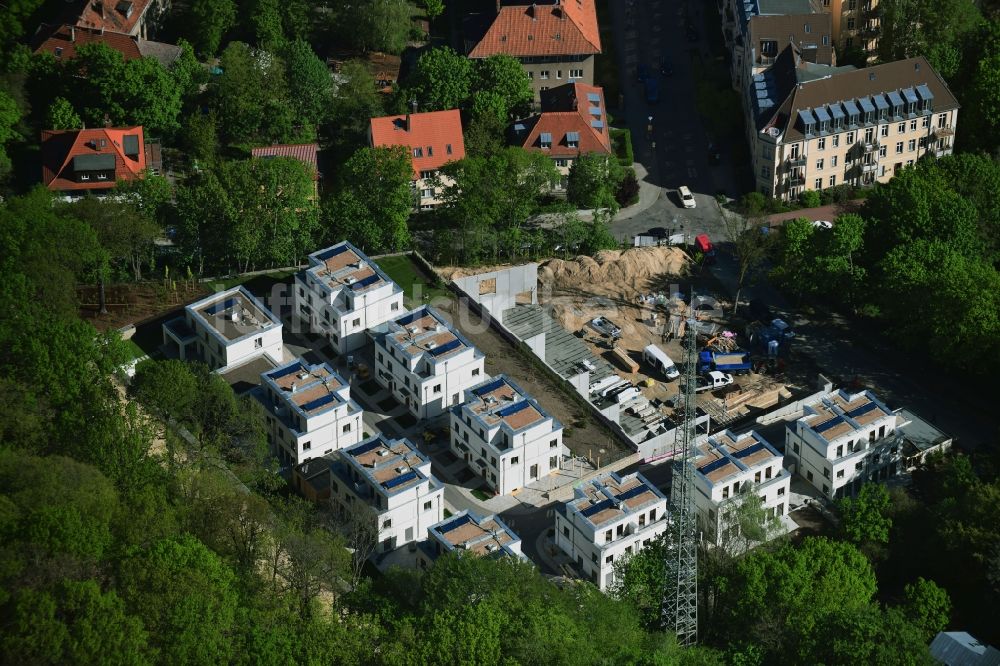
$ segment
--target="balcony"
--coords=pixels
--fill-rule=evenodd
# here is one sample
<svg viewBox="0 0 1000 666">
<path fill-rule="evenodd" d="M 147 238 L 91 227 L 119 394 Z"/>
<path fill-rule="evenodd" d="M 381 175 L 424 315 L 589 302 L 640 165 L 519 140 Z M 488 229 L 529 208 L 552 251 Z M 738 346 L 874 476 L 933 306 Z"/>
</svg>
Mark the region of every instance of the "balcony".
<svg viewBox="0 0 1000 666">
<path fill-rule="evenodd" d="M 879 165 L 873 162 L 871 163 L 863 163 L 861 166 L 862 173 L 868 173 L 877 172 Z"/>
<path fill-rule="evenodd" d="M 789 186 L 793 187 L 805 185 L 805 179 L 804 175 L 800 174 L 794 174 L 789 177 L 788 182 Z"/>
<path fill-rule="evenodd" d="M 791 157 L 786 159 L 785 163 L 786 169 L 790 170 L 795 168 L 804 167 L 806 164 L 806 158 L 803 156 L 797 156 L 795 157 Z"/>
<path fill-rule="evenodd" d="M 949 137 L 954 136 L 955 132 L 953 128 L 949 123 L 943 127 L 939 127 L 935 128 L 932 135 L 935 140 L 942 137 Z"/>
</svg>

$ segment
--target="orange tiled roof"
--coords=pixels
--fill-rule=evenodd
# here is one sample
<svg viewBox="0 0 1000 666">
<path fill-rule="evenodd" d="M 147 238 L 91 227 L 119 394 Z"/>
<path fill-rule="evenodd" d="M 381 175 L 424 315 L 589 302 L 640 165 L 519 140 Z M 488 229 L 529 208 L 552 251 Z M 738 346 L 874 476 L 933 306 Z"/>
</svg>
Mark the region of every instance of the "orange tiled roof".
<svg viewBox="0 0 1000 666">
<path fill-rule="evenodd" d="M 608 154 L 612 152 L 604 97 L 602 88 L 574 82 L 541 92 L 542 113 L 531 120 L 522 144 L 525 149 L 541 151 L 553 157 L 576 157 L 584 153 L 596 152 Z M 551 134 L 551 148 L 541 149 L 541 134 Z M 575 131 L 579 136 L 577 147 L 569 147 L 567 135 Z M 597 101 L 591 101 L 594 96 L 598 97 Z"/>
<path fill-rule="evenodd" d="M 594 54 L 602 52 L 595 4 L 595 0 L 562 0 L 550 5 L 527 4 L 503 6 L 484 36 L 469 53 L 470 58 L 483 58 L 498 54 L 508 54 L 516 57 L 527 56 Z"/>
<path fill-rule="evenodd" d="M 131 180 L 141 176 L 146 167 L 146 151 L 142 126 L 122 128 L 106 128 L 62 131 L 58 130 L 43 130 L 41 138 L 42 144 L 43 182 L 49 190 L 58 191 L 98 189 L 110 189 L 118 179 Z M 75 178 L 72 165 L 74 158 L 81 156 L 91 156 L 110 155 L 115 159 L 114 180 L 100 180 L 79 181 Z M 137 159 L 124 155 L 124 137 L 137 135 L 138 153 Z"/>
<path fill-rule="evenodd" d="M 150 4 L 152 0 L 84 0 L 76 24 L 80 27 L 103 28 L 108 31 L 130 34 L 134 33 L 140 20 Z"/>
<path fill-rule="evenodd" d="M 85 44 L 99 42 L 122 54 L 125 60 L 132 60 L 141 58 L 142 54 L 135 39 L 126 34 L 95 30 L 67 25 L 60 25 L 45 39 L 35 48 L 35 53 L 47 52 L 53 54 L 57 59 L 64 60 L 76 58 L 76 47 Z"/>
<path fill-rule="evenodd" d="M 458 110 L 439 111 L 372 118 L 370 122 L 370 133 L 372 147 L 385 147 L 399 145 L 410 148 L 415 179 L 419 177 L 421 171 L 430 171 L 439 169 L 446 163 L 463 159 L 465 152 L 460 113 Z M 419 156 L 413 153 L 419 149 Z"/>
<path fill-rule="evenodd" d="M 269 146 L 253 148 L 251 151 L 252 157 L 257 158 L 282 157 L 291 157 L 311 166 L 314 181 L 319 179 L 317 155 L 319 147 L 317 143 L 309 143 L 307 144 L 274 144 Z"/>
</svg>

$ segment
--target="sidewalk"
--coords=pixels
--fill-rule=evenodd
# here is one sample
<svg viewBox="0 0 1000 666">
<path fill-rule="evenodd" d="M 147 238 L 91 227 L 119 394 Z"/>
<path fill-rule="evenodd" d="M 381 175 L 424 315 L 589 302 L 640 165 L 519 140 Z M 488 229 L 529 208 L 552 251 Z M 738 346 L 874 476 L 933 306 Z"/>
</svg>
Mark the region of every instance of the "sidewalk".
<svg viewBox="0 0 1000 666">
<path fill-rule="evenodd" d="M 639 201 L 631 206 L 621 209 L 615 216 L 614 221 L 621 221 L 629 219 L 651 207 L 665 193 L 663 188 L 648 181 L 648 171 L 644 165 L 638 162 L 634 162 L 632 167 L 635 171 L 637 180 L 639 184 Z"/>
</svg>

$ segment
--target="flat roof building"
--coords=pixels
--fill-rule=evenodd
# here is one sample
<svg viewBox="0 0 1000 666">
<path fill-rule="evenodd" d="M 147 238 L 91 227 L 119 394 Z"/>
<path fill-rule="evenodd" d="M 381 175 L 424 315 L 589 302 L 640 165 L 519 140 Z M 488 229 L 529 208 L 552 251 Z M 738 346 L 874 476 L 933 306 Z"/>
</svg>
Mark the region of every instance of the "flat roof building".
<svg viewBox="0 0 1000 666">
<path fill-rule="evenodd" d="M 468 511 L 463 511 L 430 527 L 428 531 L 428 539 L 422 546 L 422 552 L 418 562 L 423 569 L 440 556 L 451 551 L 467 552 L 486 557 L 511 557 L 523 560 L 528 559 L 522 554 L 520 537 L 512 530 L 496 515 L 480 517 Z"/>
<path fill-rule="evenodd" d="M 276 365 L 283 363 L 282 325 L 279 319 L 241 285 L 212 295 L 186 306 L 184 315 L 168 321 L 163 326 L 163 345 L 176 351 L 181 360 L 199 360 L 217 370 L 230 368 L 266 354 Z"/>
<path fill-rule="evenodd" d="M 351 447 L 340 450 L 336 455 L 331 488 L 331 502 L 337 512 L 370 527 L 372 536 L 376 544 L 375 556 L 382 556 L 406 544 L 424 539 L 429 528 L 443 518 L 443 485 L 432 476 L 430 460 L 406 439 L 390 439 L 380 434 Z"/>
<path fill-rule="evenodd" d="M 366 330 L 399 315 L 403 310 L 403 291 L 383 271 L 360 250 L 347 241 L 342 242 L 309 255 L 310 266 L 296 275 L 294 286 L 294 312 L 297 320 L 307 326 L 308 331 L 326 337 L 336 352 L 342 354 L 363 346 L 366 340 Z"/>
<path fill-rule="evenodd" d="M 726 516 L 738 505 L 739 498 L 753 492 L 760 498 L 762 507 L 771 517 L 785 515 L 789 499 L 791 475 L 783 466 L 783 456 L 760 433 L 753 431 L 740 434 L 727 430 L 710 436 L 697 445 L 693 460 L 695 487 L 694 499 L 699 521 L 707 539 L 715 545 L 731 547 L 738 541 L 740 526 Z"/>
<path fill-rule="evenodd" d="M 575 561 L 582 574 L 604 592 L 614 584 L 614 562 L 637 553 L 667 529 L 667 498 L 639 472 L 624 476 L 612 473 L 591 480 L 575 489 L 574 499 L 559 506 L 555 516 L 555 532 L 556 544 Z"/>
<path fill-rule="evenodd" d="M 563 429 L 561 423 L 552 417 L 510 378 L 501 375 L 465 390 L 463 403 L 450 409 L 451 430 L 450 443 L 452 451 L 476 471 L 497 494 L 509 494 L 559 469 L 560 462 L 568 453 L 562 442 Z"/>
<path fill-rule="evenodd" d="M 350 385 L 326 363 L 310 365 L 299 358 L 292 362 L 261 375 L 262 387 L 258 394 L 267 414 L 270 440 L 282 461 L 287 464 L 298 464 L 315 457 L 329 455 L 335 451 L 358 443 L 362 435 L 362 409 L 350 398 Z"/>
<path fill-rule="evenodd" d="M 405 404 L 412 414 L 418 418 L 431 418 L 441 415 L 450 407 L 460 403 L 464 390 L 482 381 L 484 377 L 485 356 L 441 316 L 434 308 L 423 306 L 388 322 L 375 332 L 376 378 L 396 399 Z"/>
</svg>

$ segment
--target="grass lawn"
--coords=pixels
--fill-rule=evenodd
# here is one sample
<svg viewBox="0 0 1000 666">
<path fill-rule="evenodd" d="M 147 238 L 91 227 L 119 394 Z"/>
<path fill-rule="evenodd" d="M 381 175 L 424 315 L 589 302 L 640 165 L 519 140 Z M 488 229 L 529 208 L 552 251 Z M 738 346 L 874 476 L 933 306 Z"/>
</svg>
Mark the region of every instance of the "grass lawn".
<svg viewBox="0 0 1000 666">
<path fill-rule="evenodd" d="M 130 354 L 133 359 L 137 359 L 147 355 L 147 352 L 141 347 L 132 339 L 128 339 L 123 341 L 129 350 Z"/>
<path fill-rule="evenodd" d="M 378 259 L 376 263 L 384 270 L 387 275 L 403 289 L 404 297 L 407 307 L 414 307 L 422 303 L 431 303 L 442 298 L 452 300 L 451 292 L 442 286 L 435 285 L 430 277 L 406 255 L 398 255 Z"/>
<path fill-rule="evenodd" d="M 487 501 L 493 497 L 487 493 L 479 488 L 471 490 L 471 494 L 478 499 L 482 501 Z"/>
</svg>

